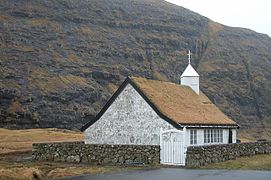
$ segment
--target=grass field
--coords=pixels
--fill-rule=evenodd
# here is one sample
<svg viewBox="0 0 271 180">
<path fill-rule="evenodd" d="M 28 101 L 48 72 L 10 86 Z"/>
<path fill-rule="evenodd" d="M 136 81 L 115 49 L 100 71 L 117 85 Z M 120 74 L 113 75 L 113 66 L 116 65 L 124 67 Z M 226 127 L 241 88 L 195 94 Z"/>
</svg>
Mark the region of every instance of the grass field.
<svg viewBox="0 0 271 180">
<path fill-rule="evenodd" d="M 32 147 L 32 143 L 40 142 L 44 142 L 75 141 L 83 141 L 83 133 L 81 132 L 59 129 L 50 128 L 46 129 L 37 129 L 15 130 L 11 130 L 0 128 L 0 155 L 3 154 L 17 153 L 31 151 Z"/>
<path fill-rule="evenodd" d="M 206 169 L 222 169 L 247 170 L 264 170 L 271 171 L 271 154 L 265 154 L 263 155 L 258 155 L 250 157 L 244 157 L 238 158 L 235 160 L 231 160 L 219 163 L 216 163 L 201 167 L 201 168 Z"/>
<path fill-rule="evenodd" d="M 132 168 L 118 167 L 120 168 L 112 167 L 102 167 L 86 165 L 64 163 L 44 162 L 31 162 L 31 155 L 32 143 L 42 142 L 81 141 L 83 140 L 83 133 L 80 132 L 60 129 L 38 129 L 16 130 L 9 130 L 0 128 L 0 180 L 7 179 L 53 179 L 58 177 L 71 176 L 78 175 L 86 173 L 102 173 L 114 171 L 122 171 Z"/>
<path fill-rule="evenodd" d="M 133 167 L 93 166 L 85 164 L 60 163 L 52 162 L 32 162 L 31 157 L 32 143 L 45 142 L 51 142 L 74 141 L 83 141 L 83 133 L 79 131 L 73 131 L 62 129 L 53 129 L 55 128 L 42 129 L 11 130 L 0 128 L 0 180 L 21 179 L 19 180 L 42 179 L 53 179 L 68 176 L 72 176 L 84 174 L 114 172 L 131 170 L 132 169 L 138 169 L 141 167 Z"/>
</svg>

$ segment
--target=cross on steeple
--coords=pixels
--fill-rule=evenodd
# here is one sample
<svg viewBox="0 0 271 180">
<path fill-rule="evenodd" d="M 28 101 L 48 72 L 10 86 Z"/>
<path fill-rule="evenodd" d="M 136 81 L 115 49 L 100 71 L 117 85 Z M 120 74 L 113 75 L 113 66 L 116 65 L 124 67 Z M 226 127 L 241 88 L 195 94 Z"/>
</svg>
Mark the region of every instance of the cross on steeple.
<svg viewBox="0 0 271 180">
<path fill-rule="evenodd" d="M 190 63 L 191 63 L 191 56 L 192 54 L 190 50 L 189 49 L 187 56 L 188 54 L 188 57 L 189 63 L 184 71 L 181 76 L 180 81 L 181 85 L 185 85 L 191 87 L 193 91 L 197 93 L 199 96 L 199 75 L 195 70 Z"/>
<path fill-rule="evenodd" d="M 191 56 L 192 54 L 190 50 L 189 51 L 187 55 L 188 55 L 189 64 L 190 64 L 191 58 Z"/>
</svg>

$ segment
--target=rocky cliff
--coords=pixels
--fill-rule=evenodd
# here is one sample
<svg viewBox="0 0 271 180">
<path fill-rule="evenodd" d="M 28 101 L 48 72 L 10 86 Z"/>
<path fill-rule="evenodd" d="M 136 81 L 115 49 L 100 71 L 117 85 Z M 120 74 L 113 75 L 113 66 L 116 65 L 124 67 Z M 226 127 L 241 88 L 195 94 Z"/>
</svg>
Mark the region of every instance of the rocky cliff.
<svg viewBox="0 0 271 180">
<path fill-rule="evenodd" d="M 228 27 L 214 22 L 200 15 L 178 6 L 159 0 L 60 0 L 56 1 L 50 0 L 31 1 L 23 0 L 0 0 L 0 47 L 0 127 L 17 128 L 44 127 L 78 128 L 97 113 L 120 84 L 128 76 L 138 76 L 175 82 L 179 82 L 179 76 L 187 65 L 186 50 L 191 49 L 193 53 L 192 64 L 200 74 L 201 90 L 223 111 L 241 125 L 243 129 L 253 129 L 258 138 L 269 133 L 264 130 L 271 126 L 271 40 L 269 36 L 246 29 Z"/>
</svg>

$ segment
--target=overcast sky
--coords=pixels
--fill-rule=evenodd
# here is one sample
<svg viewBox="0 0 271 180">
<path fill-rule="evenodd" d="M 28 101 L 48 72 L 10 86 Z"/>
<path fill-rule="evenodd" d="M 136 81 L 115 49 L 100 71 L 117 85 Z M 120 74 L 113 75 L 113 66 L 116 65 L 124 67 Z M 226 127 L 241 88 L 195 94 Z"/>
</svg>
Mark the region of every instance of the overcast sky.
<svg viewBox="0 0 271 180">
<path fill-rule="evenodd" d="M 200 14 L 222 24 L 235 27 L 244 27 L 261 33 L 268 34 L 271 38 L 271 0 L 165 0 L 167 1 L 184 7 Z"/>
</svg>

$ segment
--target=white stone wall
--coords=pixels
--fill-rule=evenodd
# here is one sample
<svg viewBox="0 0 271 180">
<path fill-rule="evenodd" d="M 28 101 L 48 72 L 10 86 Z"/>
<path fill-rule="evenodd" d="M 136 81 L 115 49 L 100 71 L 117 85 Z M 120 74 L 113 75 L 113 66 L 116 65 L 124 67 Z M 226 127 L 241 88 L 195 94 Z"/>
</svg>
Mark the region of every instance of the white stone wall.
<svg viewBox="0 0 271 180">
<path fill-rule="evenodd" d="M 129 83 L 122 92 L 111 105 L 103 115 L 100 119 L 91 126 L 85 130 L 85 144 L 124 144 L 147 145 L 159 145 L 160 143 L 159 139 L 160 131 L 161 126 L 164 130 L 171 129 L 175 129 L 172 125 L 167 122 L 159 117 L 156 113 L 149 105 Z"/>
</svg>

